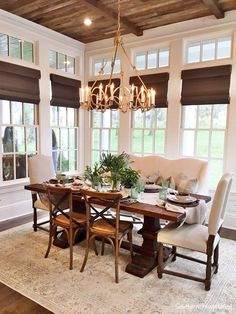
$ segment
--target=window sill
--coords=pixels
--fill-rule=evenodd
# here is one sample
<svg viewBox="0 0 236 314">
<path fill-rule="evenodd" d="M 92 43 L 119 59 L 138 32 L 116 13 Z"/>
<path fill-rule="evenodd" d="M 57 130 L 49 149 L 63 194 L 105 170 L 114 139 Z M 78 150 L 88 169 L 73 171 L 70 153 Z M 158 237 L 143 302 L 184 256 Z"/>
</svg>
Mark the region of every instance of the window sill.
<svg viewBox="0 0 236 314">
<path fill-rule="evenodd" d="M 29 184 L 29 179 L 27 178 L 23 178 L 25 179 L 21 179 L 9 182 L 4 182 L 0 183 L 0 194 L 8 193 L 24 189 L 24 186 L 27 184 Z"/>
</svg>

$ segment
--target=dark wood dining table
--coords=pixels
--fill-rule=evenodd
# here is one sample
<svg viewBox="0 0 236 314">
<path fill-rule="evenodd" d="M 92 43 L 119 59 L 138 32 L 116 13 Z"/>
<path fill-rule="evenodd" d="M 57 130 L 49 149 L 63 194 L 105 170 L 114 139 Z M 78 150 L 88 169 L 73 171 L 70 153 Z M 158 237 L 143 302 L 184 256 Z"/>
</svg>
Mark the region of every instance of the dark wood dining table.
<svg viewBox="0 0 236 314">
<path fill-rule="evenodd" d="M 157 242 L 157 234 L 161 227 L 160 219 L 168 221 L 177 223 L 182 221 L 185 217 L 186 213 L 180 213 L 176 212 L 168 211 L 164 208 L 158 206 L 145 203 L 136 202 L 132 203 L 121 202 L 120 209 L 129 212 L 143 215 L 144 218 L 142 227 L 138 232 L 142 237 L 142 242 L 141 246 L 135 245 L 134 248 L 135 253 L 133 257 L 131 262 L 126 266 L 126 272 L 142 278 L 152 270 L 157 264 L 157 253 L 158 249 Z M 28 190 L 40 193 L 44 193 L 47 187 L 43 184 L 31 184 L 25 186 L 25 189 Z M 75 190 L 73 193 L 73 201 L 78 202 L 79 206 L 84 210 L 84 206 L 80 206 L 83 204 L 79 191 Z M 195 198 L 205 200 L 205 202 L 208 202 L 212 199 L 208 196 L 192 194 Z M 124 247 L 126 246 L 124 242 Z"/>
</svg>

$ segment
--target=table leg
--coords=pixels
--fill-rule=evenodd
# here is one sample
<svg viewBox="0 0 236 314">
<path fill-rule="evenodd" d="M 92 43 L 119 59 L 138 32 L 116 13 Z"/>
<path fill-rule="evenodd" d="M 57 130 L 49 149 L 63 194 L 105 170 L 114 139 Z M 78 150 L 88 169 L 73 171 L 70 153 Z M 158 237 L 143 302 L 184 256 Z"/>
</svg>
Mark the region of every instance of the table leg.
<svg viewBox="0 0 236 314">
<path fill-rule="evenodd" d="M 126 267 L 126 272 L 142 278 L 152 270 L 157 264 L 157 234 L 160 229 L 160 219 L 151 217 L 144 216 L 144 223 L 142 228 L 137 232 L 143 236 L 143 241 L 140 254 L 135 254 L 131 261 Z"/>
</svg>

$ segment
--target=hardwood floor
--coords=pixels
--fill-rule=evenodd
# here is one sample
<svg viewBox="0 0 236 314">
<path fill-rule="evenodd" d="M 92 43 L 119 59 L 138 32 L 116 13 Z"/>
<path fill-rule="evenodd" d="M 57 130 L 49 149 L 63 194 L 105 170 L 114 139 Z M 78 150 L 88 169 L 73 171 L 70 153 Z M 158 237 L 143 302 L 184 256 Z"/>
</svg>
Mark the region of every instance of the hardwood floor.
<svg viewBox="0 0 236 314">
<path fill-rule="evenodd" d="M 1 283 L 0 284 L 0 314 L 51 314 L 52 312 L 46 309 L 40 305 L 24 296 L 5 285 Z"/>
</svg>

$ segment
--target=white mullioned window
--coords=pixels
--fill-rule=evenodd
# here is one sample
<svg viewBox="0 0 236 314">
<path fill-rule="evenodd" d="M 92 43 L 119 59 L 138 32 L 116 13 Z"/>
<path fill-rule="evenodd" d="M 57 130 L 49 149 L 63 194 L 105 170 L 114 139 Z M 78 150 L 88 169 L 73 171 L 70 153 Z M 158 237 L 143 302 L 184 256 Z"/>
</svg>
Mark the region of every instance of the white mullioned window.
<svg viewBox="0 0 236 314">
<path fill-rule="evenodd" d="M 111 72 L 111 66 L 112 58 L 97 58 L 92 60 L 92 75 L 97 76 L 98 76 L 101 69 L 103 66 L 104 75 L 109 75 Z M 113 73 L 120 73 L 121 69 L 121 66 L 119 57 L 117 57 L 115 61 L 114 69 Z"/>
<path fill-rule="evenodd" d="M 154 69 L 159 68 L 168 67 L 169 65 L 169 48 L 161 48 L 157 49 L 154 49 L 146 51 L 136 52 L 135 55 L 135 65 L 138 70 Z"/>
<path fill-rule="evenodd" d="M 91 163 L 92 165 L 99 160 L 102 152 L 116 154 L 118 153 L 118 137 L 120 121 L 120 112 L 117 110 L 107 110 L 103 113 L 98 111 L 92 110 L 91 113 Z"/>
<path fill-rule="evenodd" d="M 7 181 L 13 181 L 19 179 L 23 179 L 28 177 L 28 156 L 38 154 L 38 106 L 34 104 L 4 100 L 0 100 L 0 143 L 1 141 L 0 154 L 1 159 L 0 162 L 1 166 L 0 173 L 0 182 Z"/>
<path fill-rule="evenodd" d="M 231 45 L 232 47 L 232 37 L 230 36 L 226 36 L 228 37 L 223 37 L 204 40 L 194 41 L 187 43 L 186 50 L 186 64 L 202 62 L 231 58 L 232 50 Z"/>
<path fill-rule="evenodd" d="M 166 143 L 166 137 L 167 115 L 167 108 L 155 108 L 143 113 L 141 110 L 133 111 L 132 114 L 132 141 L 131 152 L 136 155 L 141 156 L 154 154 L 165 155 Z"/>
<path fill-rule="evenodd" d="M 49 53 L 49 67 L 52 68 L 57 69 L 61 71 L 73 74 L 75 74 L 76 69 L 75 68 L 75 58 L 62 53 L 57 52 L 52 50 L 50 50 Z"/>
<path fill-rule="evenodd" d="M 77 170 L 78 160 L 78 110 L 73 108 L 60 107 L 56 106 L 50 106 L 50 113 L 52 132 L 52 156 L 55 170 L 65 172 L 72 172 Z"/>
<path fill-rule="evenodd" d="M 215 105 L 191 105 L 182 107 L 182 132 L 181 155 L 187 157 L 194 157 L 207 160 L 209 164 L 210 187 L 215 188 L 223 172 L 224 166 L 224 158 L 227 127 L 227 116 L 228 104 L 217 104 Z"/>
</svg>

